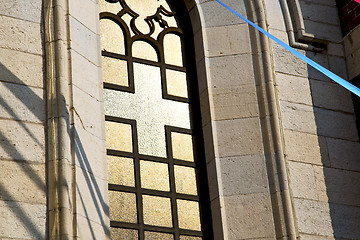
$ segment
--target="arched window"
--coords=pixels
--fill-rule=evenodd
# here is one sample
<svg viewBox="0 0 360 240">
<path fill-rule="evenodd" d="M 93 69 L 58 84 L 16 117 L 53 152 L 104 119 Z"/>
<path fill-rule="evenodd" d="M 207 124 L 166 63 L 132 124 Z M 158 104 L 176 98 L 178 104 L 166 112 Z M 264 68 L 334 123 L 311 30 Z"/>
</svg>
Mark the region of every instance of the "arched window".
<svg viewBox="0 0 360 240">
<path fill-rule="evenodd" d="M 191 28 L 183 29 L 189 21 L 180 22 L 178 9 L 163 0 L 100 0 L 100 18 L 103 64 L 105 121 L 109 176 L 109 201 L 112 239 L 211 239 L 211 218 L 209 212 L 209 203 L 205 170 L 200 118 L 195 115 L 200 115 L 197 100 L 197 87 L 192 43 Z"/>
</svg>

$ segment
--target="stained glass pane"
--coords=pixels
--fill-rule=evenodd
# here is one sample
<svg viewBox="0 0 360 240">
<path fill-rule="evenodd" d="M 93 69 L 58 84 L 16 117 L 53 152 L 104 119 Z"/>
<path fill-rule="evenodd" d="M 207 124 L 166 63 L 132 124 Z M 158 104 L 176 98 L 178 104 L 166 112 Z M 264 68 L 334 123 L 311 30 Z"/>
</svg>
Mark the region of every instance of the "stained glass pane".
<svg viewBox="0 0 360 240">
<path fill-rule="evenodd" d="M 189 161 L 194 161 L 193 150 L 193 145 L 192 136 L 188 134 L 185 134 L 176 132 L 172 132 L 171 134 L 172 144 L 173 157 L 176 159 L 184 160 Z"/>
<path fill-rule="evenodd" d="M 113 221 L 121 221 L 125 222 L 136 223 L 137 221 L 136 199 L 136 195 L 132 193 L 119 192 L 115 191 L 109 191 L 110 219 Z"/>
<path fill-rule="evenodd" d="M 177 202 L 179 222 L 179 227 L 185 229 L 196 230 L 200 231 L 201 229 L 200 217 L 199 212 L 199 204 L 196 202 L 184 200 L 179 200 L 178 198 Z"/>
<path fill-rule="evenodd" d="M 188 96 L 186 73 L 167 69 L 166 73 L 167 93 L 170 95 L 182 97 L 187 98 Z"/>
<path fill-rule="evenodd" d="M 133 57 L 135 57 L 148 60 L 157 61 L 158 61 L 158 58 L 155 49 L 149 44 L 143 41 L 137 41 L 133 43 L 132 49 L 132 53 Z"/>
<path fill-rule="evenodd" d="M 156 232 L 153 232 L 145 231 L 145 240 L 173 240 L 174 238 L 172 234 L 168 234 Z"/>
<path fill-rule="evenodd" d="M 128 76 L 127 61 L 123 61 L 123 60 L 106 57 L 102 57 L 102 65 L 104 82 L 123 86 L 129 86 L 128 81 Z"/>
<path fill-rule="evenodd" d="M 189 129 L 190 127 L 190 113 L 189 104 L 165 99 L 162 98 L 160 71 L 158 67 L 138 63 L 134 63 L 135 94 L 131 93 L 107 89 L 104 90 L 105 108 L 105 114 L 107 115 L 136 120 L 139 146 L 139 153 L 147 155 L 162 157 L 166 158 L 165 129 L 166 125 Z"/>
<path fill-rule="evenodd" d="M 152 162 L 148 161 L 141 161 L 140 163 L 141 177 L 141 184 L 142 188 L 143 188 L 166 191 L 170 191 L 169 183 L 168 164 Z"/>
<path fill-rule="evenodd" d="M 176 192 L 186 194 L 197 195 L 196 177 L 195 173 L 195 169 L 190 167 L 178 166 L 176 165 L 174 166 L 175 170 L 175 174 Z"/>
<path fill-rule="evenodd" d="M 132 152 L 132 131 L 131 126 L 132 125 L 115 122 L 106 121 L 105 124 L 106 142 L 108 150 L 109 149 L 117 150 L 121 151 Z"/>
<path fill-rule="evenodd" d="M 141 0 L 141 4 L 139 4 L 140 0 L 127 0 L 126 2 L 131 9 L 137 12 L 140 16 L 136 19 L 135 23 L 139 31 L 145 34 L 149 33 L 150 30 L 149 26 L 144 20 L 147 16 L 151 16 L 155 14 L 157 10 L 160 5 L 164 7 L 167 11 L 171 10 L 166 1 L 164 0 L 160 0 L 156 1 L 152 0 Z M 174 18 L 170 18 L 164 17 L 169 26 L 176 27 L 176 22 Z M 159 28 L 159 24 L 157 22 L 154 27 Z M 155 31 L 158 33 L 160 30 Z M 158 34 L 155 35 L 155 39 L 157 35 Z"/>
<path fill-rule="evenodd" d="M 125 54 L 124 40 L 124 36 L 122 30 L 119 25 L 112 21 L 107 19 L 102 19 L 100 22 L 100 30 L 101 42 L 102 50 L 107 50 L 105 51 L 121 54 Z"/>
<path fill-rule="evenodd" d="M 118 240 L 138 240 L 138 231 L 136 230 L 126 229 L 116 228 L 112 228 L 110 229 L 111 233 L 111 239 Z"/>
<path fill-rule="evenodd" d="M 170 199 L 168 198 L 159 197 L 153 196 L 143 195 L 144 218 L 144 223 L 147 224 L 151 225 L 168 227 L 172 227 L 172 220 Z"/>
<path fill-rule="evenodd" d="M 106 2 L 105 0 L 99 0 L 99 4 L 100 12 L 110 12 L 116 14 L 122 9 L 122 8 L 119 2 L 113 3 Z"/>
<path fill-rule="evenodd" d="M 164 38 L 164 47 L 165 63 L 179 66 L 183 66 L 182 49 L 181 41 L 179 36 L 172 34 L 166 34 Z"/>
<path fill-rule="evenodd" d="M 202 238 L 201 237 L 197 237 L 189 236 L 181 235 L 180 238 L 180 240 L 202 240 Z"/>
<path fill-rule="evenodd" d="M 110 184 L 115 184 L 129 186 L 135 186 L 134 173 L 134 168 L 133 159 L 123 157 L 107 156 L 108 161 L 109 181 Z"/>
</svg>

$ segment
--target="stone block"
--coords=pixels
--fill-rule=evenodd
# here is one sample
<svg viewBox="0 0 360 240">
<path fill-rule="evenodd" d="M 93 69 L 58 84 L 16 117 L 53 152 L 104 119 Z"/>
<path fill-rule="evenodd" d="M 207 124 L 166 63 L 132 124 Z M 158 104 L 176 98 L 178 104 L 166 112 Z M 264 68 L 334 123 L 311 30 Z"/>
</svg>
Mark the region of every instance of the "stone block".
<svg viewBox="0 0 360 240">
<path fill-rule="evenodd" d="M 11 239 L 45 239 L 46 229 L 46 205 L 32 204 L 25 203 L 21 202 L 9 201 L 0 201 L 0 238 L 2 239 L 3 236 L 7 237 Z"/>
<path fill-rule="evenodd" d="M 336 43 L 328 43 L 327 48 L 327 53 L 330 55 L 342 57 L 345 57 L 345 52 L 344 45 Z"/>
<path fill-rule="evenodd" d="M 331 6 L 336 6 L 336 1 L 334 0 L 315 0 L 317 1 L 309 0 L 299 0 L 305 2 L 313 3 L 316 2 L 314 3 L 324 5 Z"/>
<path fill-rule="evenodd" d="M 358 49 L 353 51 L 346 59 L 347 59 L 347 67 L 348 71 L 349 79 L 353 79 L 354 78 L 360 74 L 360 61 L 357 60 L 360 58 L 360 45 Z"/>
<path fill-rule="evenodd" d="M 318 134 L 324 136 L 336 138 L 340 138 L 345 140 L 358 141 L 358 134 L 356 130 L 356 126 L 355 119 L 354 115 L 344 114 L 346 113 L 332 111 L 324 109 L 316 108 L 314 110 L 317 127 Z"/>
<path fill-rule="evenodd" d="M 110 226 L 109 222 L 105 225 L 101 225 L 97 223 L 93 222 L 89 219 L 85 218 L 86 217 L 77 216 L 77 239 L 98 239 L 109 240 L 110 238 Z"/>
<path fill-rule="evenodd" d="M 46 189 L 45 168 L 45 164 L 31 164 L 22 162 L 10 161 L 0 161 L 0 167 L 1 171 L 0 178 L 0 199 L 4 201 L 10 201 L 25 202 L 33 204 L 46 204 Z"/>
<path fill-rule="evenodd" d="M 347 79 L 348 76 L 347 71 L 345 59 L 342 57 L 333 56 L 329 56 L 329 70 L 336 74 L 337 75 L 345 79 Z"/>
<path fill-rule="evenodd" d="M 330 204 L 330 208 L 335 239 L 348 240 L 356 239 L 360 239 L 360 207 L 355 207 L 337 204 Z"/>
<path fill-rule="evenodd" d="M 208 82 L 206 69 L 207 67 L 208 58 L 201 58 L 203 59 L 199 61 L 196 66 L 197 68 L 197 76 L 198 82 L 199 92 L 200 96 L 204 91 L 207 91 L 208 87 Z"/>
<path fill-rule="evenodd" d="M 243 155 L 254 155 L 263 153 L 263 144 L 261 132 L 260 121 L 258 118 L 248 118 L 246 119 L 240 119 L 228 120 L 216 121 L 216 131 L 214 134 L 216 139 L 215 146 L 217 146 L 217 153 L 216 157 L 227 157 Z"/>
<path fill-rule="evenodd" d="M 311 90 L 313 102 L 315 107 L 319 107 L 334 110 L 351 113 L 355 110 L 353 108 L 353 104 L 350 92 L 341 86 L 335 83 L 314 80 L 310 80 Z"/>
<path fill-rule="evenodd" d="M 341 29 L 339 25 L 330 25 L 327 23 L 317 22 L 305 19 L 304 22 L 306 32 L 310 33 L 315 35 L 316 38 L 318 38 L 326 40 L 332 42 L 339 42 L 342 40 L 342 36 Z"/>
<path fill-rule="evenodd" d="M 43 65 L 43 60 L 42 56 L 16 51 L 5 49 L 0 48 L 0 81 L 10 82 L 28 86 L 42 88 L 44 80 Z M 21 61 L 18 60 L 21 59 Z"/>
<path fill-rule="evenodd" d="M 220 174 L 221 170 L 220 167 L 220 163 L 218 159 L 214 159 L 214 160 L 208 162 L 207 165 L 207 172 L 209 189 L 210 201 L 212 201 L 222 195 L 223 189 L 223 184 L 221 180 Z"/>
<path fill-rule="evenodd" d="M 39 23 L 35 23 L 27 21 L 9 17 L 3 16 L 0 15 L 0 23 L 1 21 L 0 30 L 0 47 L 3 48 L 26 52 L 41 55 L 42 53 L 42 35 L 41 33 L 42 29 Z"/>
<path fill-rule="evenodd" d="M 348 34 L 344 39 L 344 41 L 345 55 L 348 57 L 360 48 L 360 44 L 358 40 L 357 42 L 357 39 L 360 39 L 360 26 L 358 26 Z"/>
<path fill-rule="evenodd" d="M 355 142 L 338 139 L 331 138 L 327 138 L 326 141 L 328 146 L 329 156 L 331 164 L 332 167 L 347 170 L 356 171 L 360 172 L 360 163 L 359 159 L 360 153 L 360 144 L 359 142 Z"/>
<path fill-rule="evenodd" d="M 300 234 L 299 239 L 302 240 L 335 240 L 335 238 L 333 237 L 315 236 L 317 235 Z M 342 239 L 340 240 L 344 240 L 346 239 Z"/>
<path fill-rule="evenodd" d="M 324 168 L 325 181 L 327 189 L 327 193 L 329 200 L 329 202 L 354 206 L 360 207 L 360 173 L 356 172 L 349 171 L 330 168 Z"/>
<path fill-rule="evenodd" d="M 310 79 L 291 75 L 277 73 L 276 76 L 277 87 L 279 99 L 285 101 L 299 103 L 308 105 L 312 105 L 312 99 L 311 97 L 309 80 Z"/>
<path fill-rule="evenodd" d="M 217 27 L 205 28 L 204 30 L 206 43 L 205 56 L 211 57 L 218 56 L 222 56 L 239 54 L 246 53 L 251 53 L 250 39 L 249 34 L 249 26 L 245 24 L 238 24 L 236 25 L 225 26 Z"/>
<path fill-rule="evenodd" d="M 245 22 L 234 14 L 231 14 L 231 12 L 215 1 L 205 1 L 198 5 L 200 14 L 204 28 L 205 27 L 224 26 L 237 24 Z M 226 0 L 222 2 L 244 16 L 247 16 L 245 8 L 244 1 L 234 1 Z"/>
<path fill-rule="evenodd" d="M 200 14 L 197 7 L 194 6 L 189 12 L 189 14 L 191 21 L 193 32 L 195 33 L 201 30 L 201 21 Z M 193 4 L 194 1 L 190 0 L 186 0 L 186 2 L 191 2 L 190 5 L 194 5 Z"/>
<path fill-rule="evenodd" d="M 97 34 L 99 34 L 99 24 L 98 17 L 99 13 L 98 4 L 93 1 L 89 0 L 79 0 L 75 1 L 70 1 L 69 4 L 69 11 L 70 15 L 76 19 L 82 24 L 92 31 Z"/>
<path fill-rule="evenodd" d="M 87 59 L 93 63 L 97 66 L 101 66 L 101 53 L 100 40 L 100 36 L 96 34 L 86 27 L 81 23 L 77 20 L 70 16 L 70 33 L 72 37 L 71 48 Z"/>
<path fill-rule="evenodd" d="M 284 132 L 285 148 L 285 152 L 288 159 L 294 161 L 312 164 L 319 165 L 324 165 L 328 166 L 330 165 L 326 143 L 324 138 L 316 135 L 294 131 L 289 130 L 285 130 Z"/>
<path fill-rule="evenodd" d="M 315 179 L 316 185 L 316 189 L 318 197 L 318 200 L 322 202 L 328 202 L 329 199 L 328 198 L 326 181 L 323 168 L 322 166 L 317 166 L 313 165 Z"/>
<path fill-rule="evenodd" d="M 305 55 L 310 59 L 314 61 L 327 69 L 330 69 L 328 55 L 324 53 L 319 53 L 307 51 Z M 309 65 L 307 65 L 308 73 L 307 72 L 307 77 L 310 79 L 323 80 L 321 81 L 333 82 L 333 80 L 332 80 L 316 69 Z"/>
<path fill-rule="evenodd" d="M 212 124 L 210 123 L 208 124 L 203 126 L 204 141 L 205 155 L 207 163 L 215 159 L 215 151 L 217 151 L 217 149 L 215 147 L 213 134 L 214 130 Z"/>
<path fill-rule="evenodd" d="M 241 85 L 254 84 L 254 76 L 252 60 L 252 56 L 249 54 L 244 54 L 240 55 L 228 56 L 209 58 L 208 67 L 209 73 L 208 77 L 211 88 L 229 88 Z"/>
<path fill-rule="evenodd" d="M 82 128 L 82 126 L 76 126 L 74 135 L 75 141 L 74 145 L 75 149 L 75 157 L 76 165 L 88 172 L 92 174 L 101 179 L 106 180 L 108 171 L 107 172 L 106 145 L 105 141 L 102 137 L 101 139 L 95 136 Z"/>
<path fill-rule="evenodd" d="M 273 44 L 274 64 L 274 68 L 276 72 L 282 73 L 289 74 L 302 77 L 307 77 L 308 73 L 308 69 L 307 64 L 280 46 L 276 44 L 274 46 Z M 299 52 L 303 54 L 305 52 L 300 50 Z"/>
<path fill-rule="evenodd" d="M 76 179 L 77 183 L 76 194 L 77 214 L 82 217 L 92 222 L 106 227 L 109 222 L 108 188 L 108 184 L 107 180 L 100 179 L 89 172 L 81 168 L 76 167 Z"/>
<path fill-rule="evenodd" d="M 329 205 L 328 203 L 310 200 L 294 198 L 293 200 L 296 219 L 297 219 L 298 230 L 300 234 L 304 233 L 309 235 L 328 236 L 333 236 L 333 231 L 332 222 Z"/>
<path fill-rule="evenodd" d="M 220 166 L 221 172 L 219 173 L 222 180 L 222 194 L 225 196 L 230 196 L 244 194 L 265 193 L 269 192 L 265 159 L 263 155 L 251 155 L 247 156 L 242 156 L 222 158 L 219 159 Z"/>
<path fill-rule="evenodd" d="M 294 197 L 316 200 L 318 199 L 316 186 L 314 173 L 313 166 L 309 164 L 294 162 L 290 161 L 288 162 L 290 186 L 293 196 Z"/>
<path fill-rule="evenodd" d="M 43 123 L 46 117 L 45 108 L 45 102 L 43 98 L 44 94 L 43 89 L 28 87 L 28 86 L 9 83 L 4 82 L 0 82 L 0 90 L 1 94 L 0 99 L 1 104 L 0 107 L 0 117 L 5 118 L 24 121 L 38 123 Z"/>
<path fill-rule="evenodd" d="M 338 9 L 334 6 L 324 5 L 317 4 L 317 2 L 301 1 L 299 1 L 303 18 L 309 20 L 316 22 L 320 22 L 329 24 L 334 25 L 339 25 Z M 314 34 L 313 32 L 310 33 Z"/>
<path fill-rule="evenodd" d="M 225 233 L 226 229 L 226 225 L 224 223 L 225 218 L 223 211 L 223 204 L 221 204 L 221 199 L 219 198 L 217 198 L 211 201 L 211 210 L 213 225 L 214 237 L 214 239 L 226 239 L 226 237 L 227 233 Z M 223 223 L 223 224 L 214 224 L 215 223 Z"/>
<path fill-rule="evenodd" d="M 260 193 L 260 194 L 241 195 L 224 197 L 224 208 L 225 208 L 228 237 L 227 239 L 232 240 L 252 238 L 250 239 L 259 238 L 261 239 L 266 238 L 270 238 L 274 239 L 275 237 L 273 218 L 271 203 L 269 194 Z"/>
<path fill-rule="evenodd" d="M 0 120 L 0 159 L 19 160 L 39 162 L 44 163 L 45 159 L 45 145 L 44 126 L 39 124 L 28 123 L 17 121 L 4 120 Z"/>
<path fill-rule="evenodd" d="M 297 131 L 315 134 L 317 133 L 317 128 L 313 108 L 309 106 L 299 104 L 280 101 L 280 109 L 282 117 L 282 121 L 284 129 Z"/>
<path fill-rule="evenodd" d="M 289 41 L 288 34 L 287 32 L 283 30 L 279 30 L 274 28 L 269 27 L 268 30 L 268 32 L 277 38 L 289 45 Z"/>
<path fill-rule="evenodd" d="M 39 23 L 40 23 L 42 19 L 42 1 L 40 0 L 34 0 L 30 2 L 26 0 L 14 0 L 10 2 L 11 1 L 4 0 L 0 0 L 0 15 L 3 15 L 34 22 Z"/>
<path fill-rule="evenodd" d="M 211 114 L 214 115 L 213 111 L 212 113 L 210 105 L 213 105 L 213 99 L 209 99 L 209 95 L 207 91 L 205 89 L 200 95 L 200 100 L 201 114 L 202 122 L 203 126 L 210 124 L 211 120 L 212 119 Z"/>
<path fill-rule="evenodd" d="M 286 31 L 286 28 L 284 20 L 283 12 L 279 1 L 276 1 L 266 0 L 264 1 L 266 12 L 269 14 L 266 14 L 267 18 L 268 27 L 279 30 L 284 31 Z"/>
<path fill-rule="evenodd" d="M 105 130 L 104 123 L 104 110 L 103 103 L 94 98 L 82 90 L 75 86 L 74 85 L 73 90 L 74 120 L 76 127 L 84 129 L 95 136 L 100 139 L 104 139 L 104 134 Z"/>
<path fill-rule="evenodd" d="M 71 51 L 72 61 L 71 60 L 72 68 L 72 83 L 80 89 L 87 93 L 91 96 L 99 101 L 103 101 L 103 87 L 102 89 L 103 83 L 101 69 L 97 66 L 79 54 L 75 51 Z"/>
<path fill-rule="evenodd" d="M 254 84 L 236 86 L 229 88 L 213 88 L 211 92 L 210 97 L 213 101 L 213 106 L 211 106 L 212 118 L 214 120 L 226 120 L 240 118 L 256 117 L 259 116 L 259 109 L 257 99 L 256 89 Z"/>
</svg>

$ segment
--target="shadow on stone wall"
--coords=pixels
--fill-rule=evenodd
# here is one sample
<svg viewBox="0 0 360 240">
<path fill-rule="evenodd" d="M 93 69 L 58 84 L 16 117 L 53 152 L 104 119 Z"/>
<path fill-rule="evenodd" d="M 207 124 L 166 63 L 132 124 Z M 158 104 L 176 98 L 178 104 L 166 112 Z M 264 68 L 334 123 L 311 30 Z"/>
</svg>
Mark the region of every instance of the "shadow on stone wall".
<svg viewBox="0 0 360 240">
<path fill-rule="evenodd" d="M 1 116 L 0 123 L 0 159 L 1 170 L 0 183 L 0 210 L 3 227 L 0 227 L 0 235 L 4 235 L 4 237 L 45 239 L 48 231 L 46 225 L 49 221 L 47 200 L 48 188 L 47 178 L 48 160 L 46 156 L 46 105 L 45 100 L 46 94 L 43 89 L 36 87 L 29 87 L 3 65 L 0 63 L 0 88 L 2 93 L 0 97 L 0 112 Z M 110 237 L 110 231 L 105 218 L 109 216 L 109 208 L 104 198 L 99 185 L 93 174 L 93 171 L 81 140 L 75 126 L 67 126 L 68 135 L 74 138 L 74 149 L 76 157 L 86 183 L 87 191 L 91 197 L 91 202 L 88 201 L 89 197 L 83 197 L 84 186 L 80 186 L 76 182 L 77 206 L 82 208 L 88 225 L 87 228 L 92 238 L 96 240 L 96 232 L 90 219 L 88 210 L 94 207 L 102 228 L 106 235 Z"/>
<path fill-rule="evenodd" d="M 0 208 L 2 223 L 1 234 L 10 234 L 21 237 L 28 236 L 37 239 L 45 239 L 46 209 L 46 198 L 45 161 L 45 140 L 38 137 L 43 135 L 43 133 L 35 133 L 34 130 L 39 130 L 44 131 L 43 127 L 45 118 L 44 111 L 45 103 L 42 98 L 7 69 L 4 65 L 0 63 L 0 79 L 9 82 L 0 82 L 1 93 L 0 98 L 0 112 L 1 116 L 0 139 L 0 162 L 1 166 L 0 199 L 3 201 Z M 40 127 L 34 127 L 38 125 L 43 125 Z M 16 219 L 12 219 L 15 215 Z"/>
<path fill-rule="evenodd" d="M 353 105 L 350 92 L 326 77 L 308 65 L 309 80 L 313 105 L 314 105 L 313 112 L 315 120 L 323 167 L 318 166 L 314 166 L 315 178 L 318 193 L 319 201 L 308 205 L 310 211 L 313 209 L 323 215 L 314 220 L 311 224 L 318 224 L 319 233 L 322 235 L 333 236 L 337 239 L 360 239 L 360 146 L 353 109 Z M 308 57 L 320 63 L 327 68 L 346 79 L 346 67 L 344 62 L 339 58 L 322 54 L 318 54 L 310 53 Z M 330 215 L 331 222 L 331 226 L 321 219 L 327 219 Z"/>
</svg>

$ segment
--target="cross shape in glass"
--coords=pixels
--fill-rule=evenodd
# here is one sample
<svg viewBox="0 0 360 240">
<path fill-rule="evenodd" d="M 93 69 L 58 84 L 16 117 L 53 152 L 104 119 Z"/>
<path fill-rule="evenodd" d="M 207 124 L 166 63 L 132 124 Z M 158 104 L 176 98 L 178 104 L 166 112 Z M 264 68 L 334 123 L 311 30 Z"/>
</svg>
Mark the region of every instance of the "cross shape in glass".
<svg viewBox="0 0 360 240">
<path fill-rule="evenodd" d="M 107 89 L 104 90 L 105 108 L 105 114 L 107 115 L 136 120 L 139 149 L 140 154 L 162 157 L 166 157 L 165 125 L 182 128 L 190 129 L 190 117 L 189 104 L 166 99 L 162 99 L 161 78 L 159 67 L 152 66 L 133 62 L 135 93 L 131 93 Z"/>
</svg>

